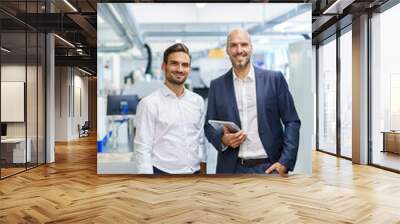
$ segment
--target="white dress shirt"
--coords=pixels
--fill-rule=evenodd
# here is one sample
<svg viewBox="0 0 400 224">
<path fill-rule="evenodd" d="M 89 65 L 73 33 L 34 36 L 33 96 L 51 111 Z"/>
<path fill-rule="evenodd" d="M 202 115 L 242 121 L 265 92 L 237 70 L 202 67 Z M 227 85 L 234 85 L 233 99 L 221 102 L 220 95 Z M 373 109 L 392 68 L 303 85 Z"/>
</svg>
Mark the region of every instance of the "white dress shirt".
<svg viewBox="0 0 400 224">
<path fill-rule="evenodd" d="M 200 162 L 206 162 L 206 151 L 203 125 L 204 125 L 205 114 L 204 101 L 200 96 L 184 88 L 184 93 L 179 97 L 164 84 L 163 87 L 141 100 L 137 108 L 136 121 L 136 131 L 134 151 L 135 161 L 137 165 L 137 172 L 143 174 L 153 174 L 153 165 L 162 171 L 174 174 L 192 173 L 200 169 Z"/>
<path fill-rule="evenodd" d="M 267 155 L 262 144 L 258 131 L 257 105 L 256 96 L 256 88 L 255 75 L 253 66 L 252 65 L 248 75 L 242 80 L 238 78 L 233 69 L 232 69 L 234 85 L 236 100 L 238 108 L 241 123 L 241 127 L 243 131 L 247 134 L 247 138 L 241 145 L 239 151 L 238 157 L 244 159 L 267 158 Z"/>
</svg>

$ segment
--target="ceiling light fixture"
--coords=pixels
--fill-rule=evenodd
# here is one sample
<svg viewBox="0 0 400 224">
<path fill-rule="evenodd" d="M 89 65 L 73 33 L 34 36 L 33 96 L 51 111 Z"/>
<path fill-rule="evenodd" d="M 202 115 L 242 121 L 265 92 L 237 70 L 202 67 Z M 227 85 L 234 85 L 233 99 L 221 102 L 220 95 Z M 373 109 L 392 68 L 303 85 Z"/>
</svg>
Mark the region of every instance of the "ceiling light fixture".
<svg viewBox="0 0 400 224">
<path fill-rule="evenodd" d="M 288 30 L 288 28 L 293 27 L 294 25 L 293 23 L 289 21 L 285 21 L 285 22 L 275 25 L 273 28 L 274 31 L 284 32 Z"/>
<path fill-rule="evenodd" d="M 322 14 L 326 15 L 331 14 L 342 14 L 344 9 L 353 3 L 356 0 L 337 0 L 327 8 Z"/>
<path fill-rule="evenodd" d="M 98 23 L 104 23 L 104 19 L 102 18 L 100 14 L 97 14 L 97 19 Z"/>
<path fill-rule="evenodd" d="M 82 69 L 78 67 L 78 71 L 79 70 L 84 73 L 90 76 L 93 75 L 87 71 Z"/>
<path fill-rule="evenodd" d="M 3 51 L 7 53 L 10 53 L 12 51 L 6 48 L 2 47 L 0 48 L 2 52 Z"/>
<path fill-rule="evenodd" d="M 69 2 L 67 1 L 69 0 L 64 0 L 64 1 L 73 11 L 78 12 L 78 10 Z"/>
<path fill-rule="evenodd" d="M 200 8 L 204 8 L 206 5 L 206 3 L 196 3 L 196 7 L 202 9 Z"/>
<path fill-rule="evenodd" d="M 75 45 L 74 45 L 65 39 L 60 36 L 56 34 L 53 35 L 68 45 L 74 48 L 75 48 Z"/>
<path fill-rule="evenodd" d="M 110 8 L 112 12 L 119 22 L 121 24 L 123 24 L 123 21 L 121 17 L 116 9 L 113 5 L 114 4 L 109 4 Z"/>
</svg>

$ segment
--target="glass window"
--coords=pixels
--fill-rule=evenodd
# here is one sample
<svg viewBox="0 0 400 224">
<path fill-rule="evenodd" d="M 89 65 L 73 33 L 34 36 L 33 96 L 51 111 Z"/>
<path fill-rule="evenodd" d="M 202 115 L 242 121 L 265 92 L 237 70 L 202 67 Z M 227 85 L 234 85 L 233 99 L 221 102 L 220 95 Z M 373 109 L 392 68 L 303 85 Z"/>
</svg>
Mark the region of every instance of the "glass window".
<svg viewBox="0 0 400 224">
<path fill-rule="evenodd" d="M 1 172 L 2 178 L 25 170 L 26 159 L 30 160 L 30 150 L 26 151 L 27 142 L 26 141 L 25 95 L 26 87 L 26 32 L 21 32 L 17 33 L 13 32 L 3 32 L 1 35 L 1 46 L 3 50 L 1 50 L 1 107 L 1 122 L 3 131 L 1 142 Z"/>
<path fill-rule="evenodd" d="M 29 162 L 27 163 L 27 167 L 30 168 L 37 165 L 37 115 L 37 79 L 38 71 L 37 64 L 38 60 L 37 53 L 37 45 L 38 37 L 36 32 L 28 32 L 27 35 L 28 60 L 27 63 L 27 85 L 26 89 L 27 93 L 26 95 L 27 111 L 27 134 L 28 148 L 30 147 L 31 152 L 29 156 L 31 157 Z"/>
<path fill-rule="evenodd" d="M 397 30 L 393 28 L 398 26 L 398 21 L 400 21 L 400 4 L 399 4 L 382 13 L 374 15 L 371 20 L 372 26 L 372 69 L 371 86 L 372 90 L 371 105 L 371 116 L 372 123 L 371 127 L 372 141 L 372 163 L 378 165 L 393 169 L 400 170 L 400 102 L 399 98 L 400 94 L 400 64 L 398 58 L 398 52 L 400 52 L 400 45 L 397 43 L 400 38 L 400 34 Z"/>
<path fill-rule="evenodd" d="M 45 62 L 46 58 L 45 45 L 46 43 L 45 34 L 39 32 L 38 39 L 39 37 L 38 44 L 38 75 L 37 79 L 38 83 L 38 99 L 37 97 L 38 103 L 38 137 L 37 135 L 38 141 L 38 156 L 37 160 L 38 164 L 45 164 L 45 98 L 45 86 L 46 88 L 45 81 L 46 81 L 45 76 Z"/>
<path fill-rule="evenodd" d="M 1 133 L 2 137 L 0 147 L 0 178 L 6 177 L 36 166 L 45 162 L 45 77 L 45 35 L 19 21 L 0 12 L 0 37 L 1 55 L 0 60 L 1 74 L 0 78 L 1 84 Z M 37 13 L 41 12 L 44 1 L 36 1 L 32 2 L 20 1 L 1 2 L 0 7 L 6 7 L 16 13 Z"/>
<path fill-rule="evenodd" d="M 332 153 L 336 153 L 336 39 L 323 45 L 320 45 L 318 49 L 318 108 L 319 106 L 318 115 L 319 120 L 318 123 L 318 148 L 321 150 Z"/>
<path fill-rule="evenodd" d="M 350 158 L 352 157 L 352 34 L 351 30 L 343 34 L 340 38 L 340 108 L 341 134 L 340 132 L 341 145 L 340 149 L 341 151 L 341 155 Z"/>
</svg>

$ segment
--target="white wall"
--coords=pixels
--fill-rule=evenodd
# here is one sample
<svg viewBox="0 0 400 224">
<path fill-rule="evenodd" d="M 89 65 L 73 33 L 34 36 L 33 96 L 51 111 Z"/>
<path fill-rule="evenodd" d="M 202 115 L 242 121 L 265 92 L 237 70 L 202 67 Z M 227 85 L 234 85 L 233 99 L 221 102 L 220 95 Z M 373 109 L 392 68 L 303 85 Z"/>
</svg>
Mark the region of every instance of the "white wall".
<svg viewBox="0 0 400 224">
<path fill-rule="evenodd" d="M 67 127 L 68 107 L 68 102 L 69 98 L 68 93 L 69 79 L 69 75 L 65 75 L 69 72 L 67 67 L 56 67 L 55 70 L 55 141 L 67 141 L 68 137 L 67 132 Z"/>
<path fill-rule="evenodd" d="M 4 65 L 4 63 L 1 67 L 1 81 L 4 82 L 22 82 L 26 83 L 25 77 L 26 75 L 26 69 L 25 65 L 12 64 Z M 12 123 L 8 123 L 8 136 L 19 137 L 24 137 L 25 135 L 25 126 L 24 122 L 10 122 Z M 1 108 L 2 112 L 2 114 L 6 111 L 10 109 L 8 108 Z M 32 70 L 31 69 L 28 65 L 28 70 Z M 8 96 L 2 96 L 2 98 L 6 97 Z M 24 108 L 21 109 L 24 110 Z"/>
<path fill-rule="evenodd" d="M 78 131 L 78 127 L 77 129 L 78 124 L 82 126 L 86 120 L 87 122 L 88 120 L 88 78 L 86 77 L 82 77 L 81 75 L 77 75 L 75 69 L 74 82 L 74 96 L 72 96 L 74 99 L 74 106 L 72 116 L 73 117 L 71 126 L 72 128 L 70 134 L 73 138 L 77 138 L 79 134 Z M 81 108 L 81 113 L 80 111 Z"/>
<path fill-rule="evenodd" d="M 43 83 L 44 74 L 42 73 L 41 66 L 36 66 L 14 63 L 16 64 L 3 64 L 1 67 L 2 95 L 2 99 L 7 98 L 14 98 L 6 95 L 9 94 L 23 94 L 19 97 L 23 102 L 9 102 L 12 103 L 18 103 L 20 107 L 5 106 L 3 101 L 2 103 L 2 114 L 7 113 L 14 113 L 19 114 L 20 121 L 16 122 L 7 122 L 7 137 L 14 138 L 12 137 L 23 138 L 26 136 L 30 141 L 31 154 L 33 162 L 36 162 L 36 158 L 39 158 L 39 163 L 44 163 L 44 144 L 45 146 L 44 138 L 45 130 L 44 132 L 45 119 L 43 110 L 44 108 L 45 90 L 43 89 L 44 81 Z M 25 86 L 23 86 L 14 93 L 7 92 L 3 85 L 6 84 L 2 82 L 10 82 L 16 84 L 18 81 L 21 85 L 23 82 Z M 24 93 L 26 89 L 26 100 Z M 24 115 L 26 111 L 26 120 Z M 37 157 L 37 152 L 40 155 Z"/>
<path fill-rule="evenodd" d="M 88 119 L 88 78 L 85 76 L 77 69 L 70 67 L 56 67 L 55 100 L 55 141 L 67 141 L 79 138 L 78 137 L 78 124 L 83 125 Z M 81 107 L 82 113 L 80 113 L 80 105 Z"/>
<path fill-rule="evenodd" d="M 1 108 L 3 108 L 1 111 L 1 122 L 24 122 L 25 118 L 24 119 L 24 114 L 25 84 L 24 82 L 7 82 L 1 81 Z"/>
<path fill-rule="evenodd" d="M 26 73 L 25 69 L 26 69 L 25 65 L 14 65 L 8 64 L 10 65 L 2 65 L 1 68 L 2 69 L 1 76 L 2 81 L 20 81 L 25 82 L 25 77 Z"/>
<path fill-rule="evenodd" d="M 29 65 L 27 69 L 24 65 L 13 64 L 10 64 L 6 65 L 2 65 L 1 68 L 1 81 L 13 81 L 24 82 L 26 83 L 25 77 L 26 73 L 26 69 L 30 70 L 32 69 Z M 25 132 L 26 122 L 9 122 L 7 126 L 7 136 L 10 137 L 25 137 Z M 1 108 L 1 110 L 6 110 L 9 108 Z"/>
</svg>

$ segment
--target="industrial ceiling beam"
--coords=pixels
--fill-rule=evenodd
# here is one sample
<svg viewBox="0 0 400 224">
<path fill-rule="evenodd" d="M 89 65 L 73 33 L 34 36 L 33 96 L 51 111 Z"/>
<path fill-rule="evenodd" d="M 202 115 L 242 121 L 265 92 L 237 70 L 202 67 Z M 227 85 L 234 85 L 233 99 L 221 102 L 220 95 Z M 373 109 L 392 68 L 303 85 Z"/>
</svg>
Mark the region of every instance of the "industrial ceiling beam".
<svg viewBox="0 0 400 224">
<path fill-rule="evenodd" d="M 96 71 L 97 67 L 97 61 L 95 57 L 85 56 L 55 56 L 55 65 L 57 66 L 61 66 L 80 67 L 86 67 L 92 70 L 92 71 Z"/>
<path fill-rule="evenodd" d="M 266 21 L 264 23 L 251 27 L 253 28 L 248 29 L 249 34 L 257 34 L 262 32 L 267 29 L 273 28 L 275 26 L 304 13 L 308 11 L 312 12 L 311 11 L 311 4 L 300 4 L 295 8 L 283 14 Z"/>
<path fill-rule="evenodd" d="M 142 56 L 145 57 L 147 56 L 147 52 L 144 49 L 144 44 L 141 37 L 140 33 L 138 31 L 137 26 L 132 16 L 128 12 L 125 5 L 119 4 L 98 4 L 98 11 L 102 16 L 103 18 L 107 18 L 107 23 L 111 26 L 114 31 L 124 42 L 123 46 L 126 46 L 126 49 L 121 49 L 121 51 L 125 51 L 131 49 L 135 47 L 140 51 Z M 107 46 L 99 46 L 103 52 L 106 51 Z M 111 49 L 115 51 L 115 48 Z"/>
<path fill-rule="evenodd" d="M 162 31 L 154 32 L 156 31 L 151 31 L 149 32 L 144 32 L 143 35 L 144 39 L 148 38 L 157 37 L 223 37 L 227 38 L 226 37 L 228 33 L 223 31 L 204 31 L 206 32 L 200 31 Z M 304 32 L 285 32 L 271 31 L 267 31 L 269 32 L 264 32 L 256 34 L 254 35 L 265 35 L 269 36 L 294 35 L 303 35 Z"/>
<path fill-rule="evenodd" d="M 96 30 L 82 15 L 78 14 L 68 14 L 67 16 L 83 29 L 90 38 L 96 39 L 96 35 L 97 31 Z"/>
</svg>

